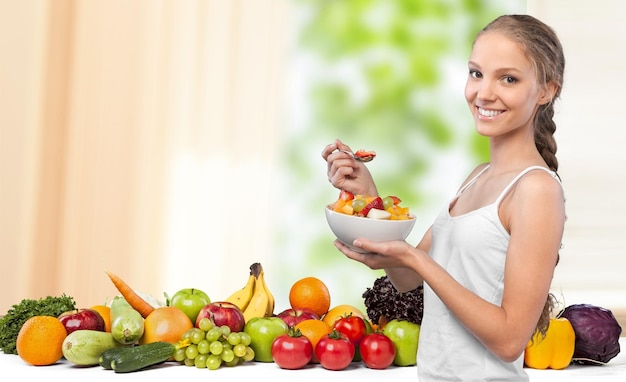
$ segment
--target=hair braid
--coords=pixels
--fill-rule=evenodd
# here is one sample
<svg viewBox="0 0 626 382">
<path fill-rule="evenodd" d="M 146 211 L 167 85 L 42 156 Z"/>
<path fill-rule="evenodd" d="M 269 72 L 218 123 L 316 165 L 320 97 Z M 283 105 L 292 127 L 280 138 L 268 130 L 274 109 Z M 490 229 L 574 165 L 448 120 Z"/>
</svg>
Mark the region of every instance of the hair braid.
<svg viewBox="0 0 626 382">
<path fill-rule="evenodd" d="M 556 129 L 556 125 L 553 119 L 554 111 L 553 103 L 549 102 L 548 104 L 542 105 L 539 108 L 535 117 L 535 128 L 534 132 L 535 144 L 542 157 L 550 169 L 556 172 L 558 169 L 558 161 L 556 157 L 557 145 L 554 137 L 554 133 Z"/>
</svg>

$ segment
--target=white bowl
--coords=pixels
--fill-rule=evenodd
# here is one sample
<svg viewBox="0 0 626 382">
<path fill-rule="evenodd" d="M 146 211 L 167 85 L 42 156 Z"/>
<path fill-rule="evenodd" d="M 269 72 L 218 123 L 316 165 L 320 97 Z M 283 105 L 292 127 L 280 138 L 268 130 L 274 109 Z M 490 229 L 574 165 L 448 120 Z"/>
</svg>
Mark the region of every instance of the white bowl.
<svg viewBox="0 0 626 382">
<path fill-rule="evenodd" d="M 330 228 L 338 240 L 358 252 L 366 252 L 361 249 L 353 247 L 352 244 L 356 238 L 365 238 L 375 242 L 391 241 L 396 240 L 405 240 L 412 230 L 416 221 L 415 216 L 411 215 L 412 219 L 404 220 L 381 220 L 349 215 L 333 211 L 329 206 L 325 206 L 325 212 L 326 218 Z"/>
</svg>

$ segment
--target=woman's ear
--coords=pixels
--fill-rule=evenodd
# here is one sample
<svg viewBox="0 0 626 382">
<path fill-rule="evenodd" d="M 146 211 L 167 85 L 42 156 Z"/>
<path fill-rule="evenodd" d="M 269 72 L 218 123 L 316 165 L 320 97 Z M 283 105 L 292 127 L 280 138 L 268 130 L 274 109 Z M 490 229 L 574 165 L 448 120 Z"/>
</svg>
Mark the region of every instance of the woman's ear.
<svg viewBox="0 0 626 382">
<path fill-rule="evenodd" d="M 558 85 L 553 82 L 549 82 L 545 87 L 543 92 L 539 99 L 539 104 L 542 105 L 548 103 L 552 101 L 558 89 Z"/>
</svg>

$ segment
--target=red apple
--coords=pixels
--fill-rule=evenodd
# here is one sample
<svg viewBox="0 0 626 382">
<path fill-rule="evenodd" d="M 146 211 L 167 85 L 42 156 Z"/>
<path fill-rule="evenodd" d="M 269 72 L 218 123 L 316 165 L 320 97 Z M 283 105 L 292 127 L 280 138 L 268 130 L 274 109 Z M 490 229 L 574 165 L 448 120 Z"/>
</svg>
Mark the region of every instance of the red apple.
<svg viewBox="0 0 626 382">
<path fill-rule="evenodd" d="M 289 308 L 276 315 L 280 318 L 291 328 L 300 322 L 309 319 L 321 319 L 316 313 L 311 310 L 306 308 L 298 309 Z"/>
<path fill-rule="evenodd" d="M 201 309 L 197 316 L 195 326 L 199 328 L 199 323 L 202 318 L 210 318 L 216 326 L 228 325 L 232 332 L 240 332 L 243 330 L 245 323 L 245 319 L 243 314 L 239 307 L 232 303 L 219 301 L 220 302 L 213 302 L 206 305 Z"/>
<path fill-rule="evenodd" d="M 77 309 L 62 313 L 58 318 L 65 327 L 68 335 L 76 330 L 88 330 L 105 331 L 105 322 L 100 313 L 93 309 Z"/>
</svg>

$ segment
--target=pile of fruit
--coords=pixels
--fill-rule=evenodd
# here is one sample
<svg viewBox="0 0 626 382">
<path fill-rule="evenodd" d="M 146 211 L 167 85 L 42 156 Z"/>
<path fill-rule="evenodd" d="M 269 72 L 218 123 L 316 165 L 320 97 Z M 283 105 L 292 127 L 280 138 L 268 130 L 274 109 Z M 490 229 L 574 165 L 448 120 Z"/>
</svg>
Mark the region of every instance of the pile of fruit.
<svg viewBox="0 0 626 382">
<path fill-rule="evenodd" d="M 350 215 L 375 219 L 392 220 L 407 220 L 412 218 L 409 212 L 409 208 L 400 206 L 401 200 L 395 196 L 390 196 L 382 197 L 378 196 L 356 195 L 341 189 L 338 199 L 329 206 L 333 211 Z"/>
<path fill-rule="evenodd" d="M 183 289 L 178 291 L 163 305 L 157 305 L 138 293 L 117 275 L 105 272 L 121 294 L 107 304 L 78 309 L 72 296 L 50 297 L 38 301 L 24 300 L 0 319 L 0 349 L 6 354 L 16 354 L 28 364 L 36 366 L 56 364 L 63 358 L 73 364 L 84 366 L 96 366 L 119 373 L 135 372 L 166 362 L 212 370 L 222 367 L 233 367 L 246 362 L 273 362 L 283 369 L 298 369 L 314 363 L 329 370 L 342 370 L 353 362 L 361 362 L 368 368 L 383 369 L 393 365 L 415 365 L 419 325 L 405 320 L 393 320 L 382 327 L 369 321 L 366 315 L 354 306 L 342 304 L 331 307 L 329 290 L 324 282 L 314 277 L 305 277 L 293 283 L 289 295 L 290 308 L 275 314 L 275 298 L 265 282 L 265 273 L 260 263 L 253 263 L 246 284 L 221 301 L 211 301 L 208 294 L 199 289 Z"/>
</svg>

